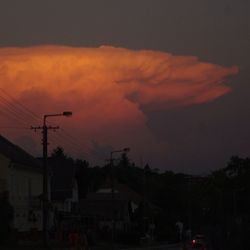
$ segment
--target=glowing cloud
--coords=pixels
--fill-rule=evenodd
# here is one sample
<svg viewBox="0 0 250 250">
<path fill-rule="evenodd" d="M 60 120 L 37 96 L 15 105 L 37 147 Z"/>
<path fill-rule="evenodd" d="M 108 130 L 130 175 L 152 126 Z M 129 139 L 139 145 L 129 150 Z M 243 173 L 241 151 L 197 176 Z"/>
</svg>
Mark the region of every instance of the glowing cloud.
<svg viewBox="0 0 250 250">
<path fill-rule="evenodd" d="M 143 50 L 137 51 L 121 48 L 116 48 L 108 46 L 103 46 L 99 48 L 75 48 L 59 46 L 41 46 L 28 48 L 0 48 L 0 87 L 12 95 L 36 114 L 46 114 L 71 109 L 74 113 L 74 117 L 69 121 L 63 121 L 84 145 L 84 139 L 87 135 L 94 141 L 99 141 L 105 144 L 117 146 L 124 145 L 130 145 L 142 154 L 153 149 L 158 152 L 164 151 L 162 146 L 157 142 L 146 124 L 147 117 L 142 111 L 142 107 L 146 107 L 152 110 L 157 109 L 167 109 L 172 107 L 196 104 L 211 101 L 229 92 L 230 88 L 224 84 L 224 79 L 239 72 L 237 67 L 227 68 L 209 63 L 200 62 L 196 57 L 184 56 L 175 56 L 168 53 Z M 6 103 L 0 101 L 1 105 L 6 107 Z M 3 123 L 5 118 L 2 117 L 0 121 Z"/>
</svg>

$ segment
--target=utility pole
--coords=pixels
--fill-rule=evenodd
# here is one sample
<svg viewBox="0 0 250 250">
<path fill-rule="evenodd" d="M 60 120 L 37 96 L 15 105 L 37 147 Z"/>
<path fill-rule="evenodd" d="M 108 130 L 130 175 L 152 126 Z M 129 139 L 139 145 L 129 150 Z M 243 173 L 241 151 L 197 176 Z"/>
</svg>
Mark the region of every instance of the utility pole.
<svg viewBox="0 0 250 250">
<path fill-rule="evenodd" d="M 110 165 L 111 183 L 111 190 L 112 208 L 112 227 L 111 244 L 112 250 L 116 249 L 115 248 L 115 218 L 115 198 L 114 175 L 114 167 L 113 160 L 114 162 L 113 155 L 113 154 L 118 153 L 122 153 L 122 152 L 126 153 L 126 152 L 130 151 L 130 148 L 125 148 L 121 150 L 115 150 L 110 152 Z"/>
<path fill-rule="evenodd" d="M 48 130 L 52 129 L 52 130 L 56 131 L 55 130 L 59 129 L 59 126 L 47 126 L 46 121 L 47 117 L 63 116 L 67 116 L 67 117 L 72 115 L 72 112 L 66 111 L 65 112 L 57 114 L 52 114 L 44 115 L 43 120 L 43 126 L 33 127 L 32 125 L 31 128 L 33 130 L 42 130 L 42 134 L 43 156 L 43 193 L 42 197 L 43 203 L 42 209 L 43 219 L 43 245 L 46 249 L 48 246 L 48 207 L 49 203 L 48 194 L 48 167 L 47 163 L 48 149 Z"/>
<path fill-rule="evenodd" d="M 115 201 L 114 184 L 114 168 L 113 159 L 114 161 L 113 156 L 113 152 L 111 152 L 110 157 L 110 167 L 111 183 L 111 192 L 112 208 L 112 227 L 111 244 L 112 244 L 111 247 L 112 250 L 114 249 L 114 245 L 115 231 Z"/>
<path fill-rule="evenodd" d="M 42 134 L 43 156 L 43 193 L 42 197 L 43 203 L 42 207 L 43 221 L 42 225 L 43 229 L 43 246 L 47 248 L 48 238 L 48 207 L 49 203 L 48 194 L 48 168 L 47 164 L 48 146 L 48 130 L 55 130 L 59 129 L 59 126 L 47 126 L 45 122 L 44 124 L 41 128 L 41 126 L 35 127 L 31 127 L 32 130 L 42 130 Z"/>
</svg>

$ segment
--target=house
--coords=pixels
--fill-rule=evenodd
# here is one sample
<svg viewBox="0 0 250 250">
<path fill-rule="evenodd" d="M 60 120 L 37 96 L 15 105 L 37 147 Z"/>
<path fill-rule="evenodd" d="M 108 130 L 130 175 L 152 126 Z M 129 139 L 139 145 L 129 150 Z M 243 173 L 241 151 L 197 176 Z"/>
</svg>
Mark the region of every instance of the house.
<svg viewBox="0 0 250 250">
<path fill-rule="evenodd" d="M 66 218 L 72 217 L 76 216 L 78 203 L 79 200 L 78 195 L 78 187 L 76 177 L 76 168 L 74 164 L 66 160 L 66 161 L 54 159 L 49 158 L 48 162 L 51 169 L 51 198 L 50 196 L 51 201 L 51 205 L 54 212 L 54 226 L 56 226 Z"/>
<path fill-rule="evenodd" d="M 138 212 L 144 207 L 145 202 L 145 198 L 141 195 L 137 193 L 126 185 L 114 180 L 114 191 L 112 195 L 112 186 L 111 179 L 107 178 L 101 188 L 95 192 L 87 194 L 86 199 L 81 200 L 79 206 L 81 216 L 86 219 L 86 224 L 91 223 L 96 223 L 99 229 L 106 228 L 112 229 L 112 221 L 114 217 L 115 222 L 115 226 L 116 230 L 127 231 L 135 226 L 135 218 Z M 147 204 L 150 206 L 150 210 L 156 212 L 160 210 L 157 207 L 148 202 Z"/>
<path fill-rule="evenodd" d="M 32 156 L 19 147 L 0 135 L 0 193 L 8 192 L 9 201 L 12 206 L 14 211 L 13 228 L 20 232 L 26 232 L 33 228 L 40 230 L 42 229 L 42 214 L 41 199 L 43 181 L 42 168 L 39 162 Z"/>
</svg>

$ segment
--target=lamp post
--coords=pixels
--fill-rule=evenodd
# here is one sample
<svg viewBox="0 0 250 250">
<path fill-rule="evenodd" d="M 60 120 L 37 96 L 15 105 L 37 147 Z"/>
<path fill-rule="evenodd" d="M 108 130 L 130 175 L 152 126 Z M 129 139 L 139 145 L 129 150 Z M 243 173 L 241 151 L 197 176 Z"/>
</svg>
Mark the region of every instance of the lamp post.
<svg viewBox="0 0 250 250">
<path fill-rule="evenodd" d="M 115 225 L 115 205 L 114 201 L 115 201 L 114 182 L 114 175 L 113 166 L 114 168 L 113 160 L 114 162 L 113 155 L 116 153 L 125 153 L 130 151 L 130 147 L 129 149 L 128 147 L 121 150 L 115 150 L 110 152 L 110 159 L 111 177 L 111 188 L 112 210 L 112 235 L 111 237 L 112 249 L 114 249 L 114 243 Z"/>
<path fill-rule="evenodd" d="M 47 248 L 48 230 L 48 168 L 47 164 L 48 146 L 48 130 L 51 129 L 56 130 L 54 129 L 59 129 L 58 125 L 57 127 L 47 126 L 46 121 L 48 117 L 65 116 L 67 117 L 72 116 L 72 112 L 68 111 L 66 111 L 62 113 L 51 114 L 47 114 L 43 116 L 43 126 L 41 127 L 32 127 L 30 128 L 35 130 L 39 129 L 42 129 L 43 141 L 42 139 L 43 149 L 43 211 L 42 209 L 43 215 L 43 246 Z"/>
</svg>

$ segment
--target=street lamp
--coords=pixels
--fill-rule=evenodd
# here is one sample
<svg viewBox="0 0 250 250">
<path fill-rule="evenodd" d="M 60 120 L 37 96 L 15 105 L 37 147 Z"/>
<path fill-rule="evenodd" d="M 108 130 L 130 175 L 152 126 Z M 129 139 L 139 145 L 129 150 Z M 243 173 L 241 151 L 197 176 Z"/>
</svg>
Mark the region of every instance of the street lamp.
<svg viewBox="0 0 250 250">
<path fill-rule="evenodd" d="M 57 127 L 47 126 L 46 121 L 48 117 L 65 116 L 67 117 L 72 116 L 72 112 L 68 111 L 64 111 L 66 112 L 55 114 L 48 114 L 44 115 L 43 120 L 42 135 L 43 133 L 43 243 L 44 247 L 47 247 L 48 226 L 48 169 L 47 164 L 48 146 L 48 129 L 59 129 L 58 125 Z"/>
<path fill-rule="evenodd" d="M 114 249 L 114 242 L 115 224 L 115 206 L 114 199 L 115 201 L 114 182 L 114 177 L 113 166 L 114 168 L 113 159 L 114 161 L 113 156 L 116 153 L 126 153 L 130 151 L 130 148 L 126 147 L 126 148 L 119 150 L 115 150 L 110 152 L 110 159 L 111 177 L 111 188 L 112 210 L 112 239 L 111 237 L 112 243 L 112 249 Z"/>
<path fill-rule="evenodd" d="M 111 153 L 111 158 L 112 160 L 112 155 L 115 153 L 120 153 L 124 152 L 125 153 L 130 151 L 130 148 L 127 147 L 121 150 L 117 150 L 111 151 L 110 155 Z"/>
</svg>

